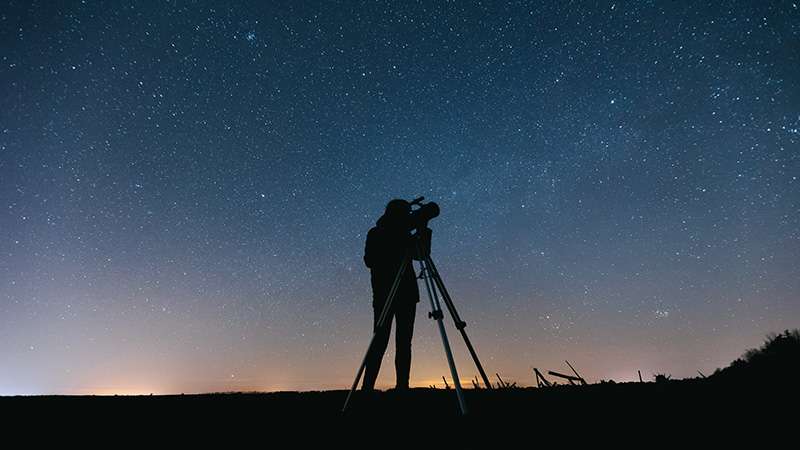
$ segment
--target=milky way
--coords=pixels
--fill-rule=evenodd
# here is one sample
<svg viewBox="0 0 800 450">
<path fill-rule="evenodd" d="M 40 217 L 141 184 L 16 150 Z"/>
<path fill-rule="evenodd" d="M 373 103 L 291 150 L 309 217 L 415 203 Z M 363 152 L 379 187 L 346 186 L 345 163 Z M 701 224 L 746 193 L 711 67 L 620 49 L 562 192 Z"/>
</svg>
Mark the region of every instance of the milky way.
<svg viewBox="0 0 800 450">
<path fill-rule="evenodd" d="M 0 8 L 0 394 L 185 392 L 348 388 L 371 335 L 370 276 L 362 260 L 365 236 L 389 199 L 423 196 L 440 204 L 443 214 L 432 222 L 434 258 L 488 372 L 525 386 L 535 384 L 531 366 L 564 372 L 566 358 L 588 379 L 631 380 L 661 372 L 683 378 L 722 367 L 771 333 L 797 327 L 800 319 L 800 133 L 800 12 L 793 2 L 665 2 L 553 3 L 325 2 L 319 4 L 187 2 L 12 2 Z M 417 314 L 411 384 L 428 386 L 449 373 L 437 333 L 422 302 Z M 450 333 L 463 378 L 477 374 L 455 332 Z M 392 352 L 387 353 L 378 386 L 393 385 Z"/>
</svg>

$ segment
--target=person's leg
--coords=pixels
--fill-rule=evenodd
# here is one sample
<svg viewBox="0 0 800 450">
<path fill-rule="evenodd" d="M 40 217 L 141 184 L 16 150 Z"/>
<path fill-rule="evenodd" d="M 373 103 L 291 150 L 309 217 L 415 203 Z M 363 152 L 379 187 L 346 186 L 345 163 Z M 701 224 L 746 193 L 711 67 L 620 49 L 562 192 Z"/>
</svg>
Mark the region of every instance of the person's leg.
<svg viewBox="0 0 800 450">
<path fill-rule="evenodd" d="M 366 364 L 362 390 L 373 390 L 377 379 L 383 357 L 387 347 L 390 335 L 392 320 L 392 315 L 389 314 L 383 327 L 378 330 L 378 323 L 383 307 L 382 305 L 378 306 L 373 306 L 374 314 L 373 328 L 375 335 L 374 341 L 366 359 Z"/>
<path fill-rule="evenodd" d="M 415 302 L 408 305 L 403 305 L 396 313 L 397 324 L 396 327 L 396 353 L 395 357 L 396 379 L 396 387 L 399 389 L 407 389 L 409 385 L 410 370 L 411 364 L 411 349 L 416 307 Z"/>
</svg>

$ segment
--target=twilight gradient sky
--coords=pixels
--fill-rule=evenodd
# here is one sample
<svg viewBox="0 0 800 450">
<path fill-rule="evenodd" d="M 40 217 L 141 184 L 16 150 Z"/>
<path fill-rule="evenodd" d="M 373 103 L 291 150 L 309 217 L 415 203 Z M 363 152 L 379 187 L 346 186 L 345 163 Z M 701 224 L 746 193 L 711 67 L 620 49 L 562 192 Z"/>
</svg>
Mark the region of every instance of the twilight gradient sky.
<svg viewBox="0 0 800 450">
<path fill-rule="evenodd" d="M 680 378 L 722 367 L 771 333 L 800 325 L 800 11 L 793 1 L 707 2 L 556 2 L 540 3 L 460 2 L 87 2 L 3 1 L 0 10 L 0 388 L 0 395 L 51 393 L 145 393 L 348 388 L 371 335 L 370 277 L 362 261 L 364 237 L 390 198 L 422 195 L 441 204 L 443 215 L 432 222 L 434 256 L 487 370 L 524 385 L 535 384 L 530 367 L 566 371 L 566 358 L 588 379 L 628 380 L 661 372 Z M 411 383 L 427 386 L 449 372 L 424 296 L 417 315 Z M 451 336 L 463 379 L 477 374 L 452 326 Z M 385 356 L 379 386 L 394 383 L 393 352 Z"/>
</svg>

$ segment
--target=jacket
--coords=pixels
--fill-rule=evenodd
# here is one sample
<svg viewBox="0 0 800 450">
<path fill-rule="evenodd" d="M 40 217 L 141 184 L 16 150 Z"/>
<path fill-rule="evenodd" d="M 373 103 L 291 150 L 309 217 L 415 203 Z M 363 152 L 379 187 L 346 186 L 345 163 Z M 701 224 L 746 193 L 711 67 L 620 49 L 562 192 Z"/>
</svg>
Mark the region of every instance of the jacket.
<svg viewBox="0 0 800 450">
<path fill-rule="evenodd" d="M 387 299 L 398 270 L 406 255 L 411 236 L 407 229 L 395 226 L 383 215 L 368 232 L 365 246 L 364 259 L 365 264 L 370 270 L 373 295 L 373 307 L 382 307 Z M 393 302 L 393 306 L 419 302 L 419 292 L 412 260 L 403 275 L 395 298 Z"/>
</svg>

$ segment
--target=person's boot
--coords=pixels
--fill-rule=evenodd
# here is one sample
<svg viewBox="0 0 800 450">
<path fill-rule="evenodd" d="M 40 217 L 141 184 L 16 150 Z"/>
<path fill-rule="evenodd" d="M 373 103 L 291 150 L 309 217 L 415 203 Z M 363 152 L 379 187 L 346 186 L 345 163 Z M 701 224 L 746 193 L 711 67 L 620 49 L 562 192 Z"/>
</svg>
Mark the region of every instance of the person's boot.
<svg viewBox="0 0 800 450">
<path fill-rule="evenodd" d="M 396 385 L 393 391 L 399 394 L 404 395 L 409 392 L 409 386 L 408 381 L 405 381 L 401 380 L 396 383 Z"/>
<path fill-rule="evenodd" d="M 375 384 L 377 380 L 377 373 L 372 367 L 368 366 L 365 371 L 363 380 L 361 390 L 365 392 L 373 392 Z"/>
</svg>

